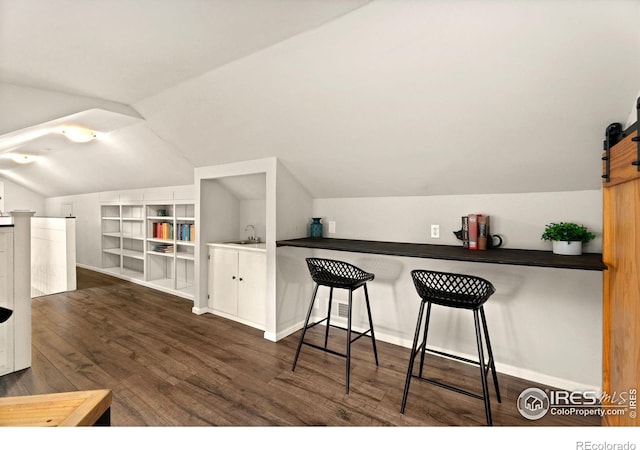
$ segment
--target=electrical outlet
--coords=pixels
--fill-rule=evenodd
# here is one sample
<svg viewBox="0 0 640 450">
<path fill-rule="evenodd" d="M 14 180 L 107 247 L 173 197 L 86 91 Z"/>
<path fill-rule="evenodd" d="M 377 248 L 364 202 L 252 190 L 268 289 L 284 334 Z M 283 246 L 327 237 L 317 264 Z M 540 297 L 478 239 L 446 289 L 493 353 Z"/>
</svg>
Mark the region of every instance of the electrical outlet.
<svg viewBox="0 0 640 450">
<path fill-rule="evenodd" d="M 328 221 L 328 233 L 333 234 L 337 233 L 336 232 L 336 222 L 334 221 Z"/>
<path fill-rule="evenodd" d="M 437 240 L 440 236 L 440 234 L 439 225 L 436 225 L 432 224 L 431 227 L 431 238 L 436 238 Z"/>
</svg>

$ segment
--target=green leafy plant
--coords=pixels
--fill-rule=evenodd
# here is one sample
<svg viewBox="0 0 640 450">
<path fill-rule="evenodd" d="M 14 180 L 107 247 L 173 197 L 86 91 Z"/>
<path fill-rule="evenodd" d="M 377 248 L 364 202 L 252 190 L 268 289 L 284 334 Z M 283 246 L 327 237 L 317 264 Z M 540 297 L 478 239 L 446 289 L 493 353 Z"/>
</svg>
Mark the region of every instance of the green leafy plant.
<svg viewBox="0 0 640 450">
<path fill-rule="evenodd" d="M 553 223 L 547 224 L 543 233 L 540 239 L 547 241 L 579 241 L 586 243 L 594 239 L 595 235 L 584 226 L 571 223 L 559 222 L 561 223 Z"/>
</svg>

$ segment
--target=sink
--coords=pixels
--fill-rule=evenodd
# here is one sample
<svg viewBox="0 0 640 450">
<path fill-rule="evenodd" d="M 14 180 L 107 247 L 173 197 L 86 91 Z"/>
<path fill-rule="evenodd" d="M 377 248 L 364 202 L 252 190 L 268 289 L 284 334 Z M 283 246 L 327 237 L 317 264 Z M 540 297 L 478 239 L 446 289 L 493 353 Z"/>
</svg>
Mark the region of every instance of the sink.
<svg viewBox="0 0 640 450">
<path fill-rule="evenodd" d="M 246 245 L 250 244 L 257 244 L 262 243 L 258 240 L 237 240 L 235 241 L 228 241 L 223 243 L 228 244 Z"/>
</svg>

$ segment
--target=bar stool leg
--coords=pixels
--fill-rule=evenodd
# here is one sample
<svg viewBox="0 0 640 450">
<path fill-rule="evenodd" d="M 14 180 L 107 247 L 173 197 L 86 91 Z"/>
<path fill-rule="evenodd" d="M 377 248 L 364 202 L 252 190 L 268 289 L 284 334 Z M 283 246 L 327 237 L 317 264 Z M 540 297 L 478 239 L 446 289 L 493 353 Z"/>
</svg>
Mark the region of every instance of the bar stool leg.
<svg viewBox="0 0 640 450">
<path fill-rule="evenodd" d="M 292 368 L 292 371 L 294 371 L 297 363 L 298 358 L 300 353 L 304 338 L 308 325 L 314 304 L 316 296 L 319 286 L 320 285 L 316 284 L 314 290 L 309 307 L 305 322 L 302 331 L 298 345 Z"/>
<path fill-rule="evenodd" d="M 489 358 L 490 370 L 491 370 L 497 397 L 497 401 L 501 404 L 501 397 L 497 377 L 492 349 L 489 336 L 488 327 L 486 322 L 486 318 L 483 307 L 481 307 L 480 311 L 484 332 L 487 349 Z"/>
<path fill-rule="evenodd" d="M 412 346 L 406 378 L 402 402 L 401 409 L 401 414 L 404 414 L 406 404 L 407 400 L 413 371 L 414 363 L 415 358 L 417 354 L 417 345 L 420 334 L 423 314 L 424 310 L 425 302 L 423 301 L 420 305 L 418 315 L 417 323 Z"/>
<path fill-rule="evenodd" d="M 326 349 L 328 345 L 328 339 L 329 335 L 330 323 L 332 305 L 333 291 L 334 287 L 330 287 L 329 301 L 328 305 L 327 320 L 326 324 L 325 337 L 324 348 Z"/>
<path fill-rule="evenodd" d="M 371 339 L 372 341 L 374 354 L 375 358 L 376 366 L 379 366 L 377 350 L 375 337 L 371 311 L 368 293 L 367 286 L 365 283 L 364 287 L 365 299 L 368 316 L 369 323 L 370 327 Z"/>
<path fill-rule="evenodd" d="M 430 321 L 430 316 L 432 304 L 431 302 L 427 302 L 427 311 L 425 320 L 423 340 L 421 346 L 421 357 L 419 369 L 419 377 L 423 378 L 423 370 L 426 351 L 427 343 L 428 330 Z"/>
<path fill-rule="evenodd" d="M 348 305 L 348 315 L 347 334 L 346 365 L 346 394 L 349 394 L 350 384 L 350 372 L 351 350 L 351 338 L 352 316 L 352 296 L 353 292 L 350 288 L 349 292 Z"/>
<path fill-rule="evenodd" d="M 477 344 L 482 385 L 486 416 L 488 425 L 492 425 L 490 402 L 487 382 L 483 348 L 482 337 L 480 326 L 479 314 L 477 309 L 473 309 Z"/>
</svg>

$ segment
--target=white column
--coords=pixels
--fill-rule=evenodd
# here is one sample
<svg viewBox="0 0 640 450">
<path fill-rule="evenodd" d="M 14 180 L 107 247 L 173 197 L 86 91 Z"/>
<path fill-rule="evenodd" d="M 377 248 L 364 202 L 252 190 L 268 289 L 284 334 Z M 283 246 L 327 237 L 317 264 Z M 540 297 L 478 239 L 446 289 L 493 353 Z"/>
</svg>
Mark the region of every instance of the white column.
<svg viewBox="0 0 640 450">
<path fill-rule="evenodd" d="M 15 336 L 14 371 L 22 370 L 31 366 L 31 218 L 36 211 L 11 211 L 14 224 L 14 324 Z"/>
</svg>

